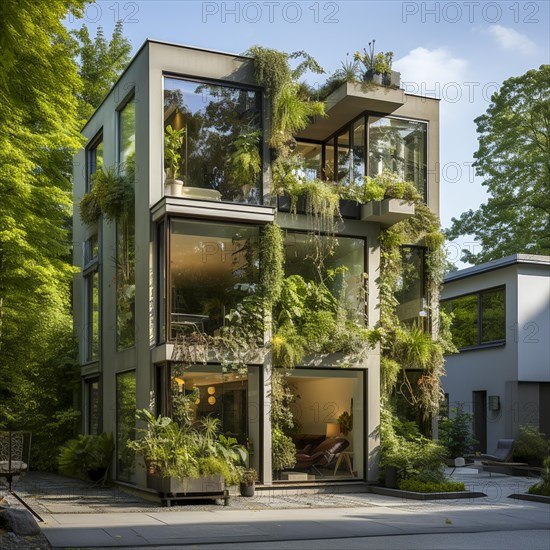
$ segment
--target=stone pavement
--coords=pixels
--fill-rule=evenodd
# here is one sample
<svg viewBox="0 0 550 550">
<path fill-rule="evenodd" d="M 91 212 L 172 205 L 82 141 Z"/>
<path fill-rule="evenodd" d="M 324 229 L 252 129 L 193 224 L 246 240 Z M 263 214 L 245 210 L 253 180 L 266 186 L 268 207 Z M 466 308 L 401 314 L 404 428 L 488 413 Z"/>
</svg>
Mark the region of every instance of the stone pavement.
<svg viewBox="0 0 550 550">
<path fill-rule="evenodd" d="M 263 543 L 262 548 L 269 548 L 268 542 L 325 539 L 350 540 L 361 537 L 416 535 L 431 533 L 472 533 L 511 530 L 550 530 L 550 505 L 541 503 L 528 502 L 507 498 L 511 493 L 523 493 L 536 480 L 495 474 L 477 473 L 467 468 L 455 471 L 451 478 L 464 481 L 469 489 L 487 493 L 485 498 L 444 501 L 415 501 L 366 493 L 349 494 L 275 490 L 259 493 L 252 499 L 233 497 L 228 507 L 200 503 L 161 509 L 158 504 L 124 492 L 117 488 L 99 488 L 50 474 L 30 474 L 15 487 L 18 492 L 45 520 L 42 530 L 54 548 L 99 548 L 158 546 L 170 545 L 175 547 L 197 544 L 220 545 L 224 543 L 249 542 Z"/>
</svg>

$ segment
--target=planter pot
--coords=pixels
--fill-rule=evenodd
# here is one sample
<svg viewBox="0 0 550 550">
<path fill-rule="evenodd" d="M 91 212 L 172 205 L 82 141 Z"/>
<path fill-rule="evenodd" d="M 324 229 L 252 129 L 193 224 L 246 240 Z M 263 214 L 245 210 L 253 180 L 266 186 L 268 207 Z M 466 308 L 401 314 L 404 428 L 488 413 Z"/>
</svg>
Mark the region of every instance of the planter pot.
<svg viewBox="0 0 550 550">
<path fill-rule="evenodd" d="M 178 197 L 182 196 L 183 182 L 182 180 L 174 179 L 170 178 L 165 180 L 165 194 L 172 196 L 178 196 Z"/>
<path fill-rule="evenodd" d="M 241 496 L 246 497 L 253 497 L 255 493 L 255 485 L 253 484 L 240 483 L 240 492 Z"/>
<path fill-rule="evenodd" d="M 360 219 L 361 209 L 361 205 L 355 201 L 351 200 L 340 200 L 339 206 L 341 215 L 343 218 L 352 219 Z"/>
<path fill-rule="evenodd" d="M 397 488 L 397 468 L 395 467 L 387 466 L 385 469 L 385 487 L 394 489 Z"/>
<path fill-rule="evenodd" d="M 390 87 L 400 87 L 400 73 L 392 70 L 388 73 L 378 73 L 372 69 L 365 72 L 364 77 L 364 81 L 370 81 L 382 86 Z"/>
<path fill-rule="evenodd" d="M 223 493 L 225 485 L 223 476 L 219 475 L 215 475 L 200 477 L 196 479 L 188 478 L 181 479 L 172 477 L 163 477 L 147 475 L 147 488 L 158 491 L 160 495 L 177 494 L 193 494 L 216 493 Z"/>
<path fill-rule="evenodd" d="M 287 195 L 277 197 L 278 211 L 282 212 L 286 212 L 291 213 L 291 197 Z M 296 205 L 296 214 L 305 214 L 306 202 L 305 197 L 298 197 Z"/>
<path fill-rule="evenodd" d="M 97 482 L 103 479 L 106 473 L 107 469 L 103 467 L 88 471 L 87 474 L 90 480 L 94 482 Z"/>
</svg>

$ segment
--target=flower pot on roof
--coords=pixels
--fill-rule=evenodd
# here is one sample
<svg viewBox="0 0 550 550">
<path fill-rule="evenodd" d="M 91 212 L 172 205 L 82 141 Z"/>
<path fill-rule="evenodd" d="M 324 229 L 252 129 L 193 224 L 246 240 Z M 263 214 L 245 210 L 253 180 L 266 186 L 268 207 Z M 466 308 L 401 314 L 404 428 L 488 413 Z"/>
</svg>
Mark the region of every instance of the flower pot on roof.
<svg viewBox="0 0 550 550">
<path fill-rule="evenodd" d="M 164 138 L 165 188 L 165 195 L 182 197 L 183 193 L 183 189 L 184 181 L 178 178 L 182 161 L 182 150 L 185 137 L 185 127 L 178 130 L 169 125 L 165 127 Z"/>
<path fill-rule="evenodd" d="M 388 87 L 391 86 L 399 86 L 400 82 L 400 74 L 391 70 L 394 53 L 390 51 L 388 52 L 380 52 L 374 55 L 374 49 L 375 39 L 369 42 L 369 51 L 363 48 L 363 53 L 357 51 L 354 55 L 354 60 L 362 63 L 365 69 L 363 80 L 369 82 L 373 82 L 379 85 Z"/>
</svg>

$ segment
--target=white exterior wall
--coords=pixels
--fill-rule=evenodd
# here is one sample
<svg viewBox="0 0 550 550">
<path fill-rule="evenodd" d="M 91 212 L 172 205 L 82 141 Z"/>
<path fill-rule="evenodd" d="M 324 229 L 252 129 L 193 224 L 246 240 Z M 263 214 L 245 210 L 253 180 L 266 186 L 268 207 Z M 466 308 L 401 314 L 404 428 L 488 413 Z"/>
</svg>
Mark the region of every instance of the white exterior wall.
<svg viewBox="0 0 550 550">
<path fill-rule="evenodd" d="M 503 346 L 473 349 L 446 356 L 446 375 L 442 380 L 444 391 L 449 394 L 450 407 L 456 406 L 457 401 L 465 403 L 465 410 L 472 413 L 472 391 L 487 391 L 487 397 L 494 395 L 500 396 L 501 411 L 487 411 L 487 452 L 494 450 L 498 439 L 516 437 L 520 425 L 539 424 L 539 382 L 548 382 L 550 374 L 550 354 L 548 341 L 550 308 L 550 287 L 549 266 L 518 263 L 445 283 L 441 298 L 446 299 L 502 285 L 506 285 L 506 342 Z"/>
<path fill-rule="evenodd" d="M 518 314 L 516 331 L 514 335 L 518 343 L 518 379 L 522 381 L 531 381 L 550 382 L 550 266 L 535 266 L 521 266 L 518 275 Z"/>
</svg>

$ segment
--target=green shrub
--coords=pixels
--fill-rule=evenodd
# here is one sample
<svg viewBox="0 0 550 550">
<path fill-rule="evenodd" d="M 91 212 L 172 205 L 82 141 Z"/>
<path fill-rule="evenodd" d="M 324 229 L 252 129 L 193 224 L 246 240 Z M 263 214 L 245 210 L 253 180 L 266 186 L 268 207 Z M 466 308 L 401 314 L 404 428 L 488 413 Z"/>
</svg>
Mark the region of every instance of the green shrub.
<svg viewBox="0 0 550 550">
<path fill-rule="evenodd" d="M 210 456 L 198 459 L 198 471 L 200 476 L 222 475 L 225 481 L 226 485 L 236 485 L 239 481 L 238 473 L 236 469 L 231 467 L 229 463 L 222 458 L 214 456 Z"/>
<path fill-rule="evenodd" d="M 273 470 L 278 471 L 294 467 L 296 460 L 296 448 L 291 438 L 283 433 L 279 428 L 273 428 L 272 433 L 272 464 Z"/>
<path fill-rule="evenodd" d="M 453 416 L 442 418 L 439 425 L 439 439 L 446 449 L 450 458 L 463 457 L 469 455 L 473 452 L 473 447 L 476 442 L 472 435 L 471 426 L 473 415 L 463 411 L 463 403 L 458 403 L 457 407 L 452 409 Z"/>
<path fill-rule="evenodd" d="M 550 456 L 545 458 L 543 463 L 544 467 L 544 471 L 540 482 L 530 487 L 527 491 L 531 494 L 534 494 L 546 496 L 550 496 Z"/>
<path fill-rule="evenodd" d="M 465 486 L 463 482 L 450 482 L 448 481 L 436 483 L 432 482 L 425 482 L 414 479 L 404 479 L 399 482 L 399 488 L 403 490 L 425 493 L 454 492 L 465 491 Z"/>
<path fill-rule="evenodd" d="M 533 459 L 542 462 L 546 456 L 550 455 L 550 441 L 543 436 L 546 435 L 541 433 L 534 426 L 527 425 L 519 427 L 519 434 L 514 447 L 513 455 L 514 459 L 522 458 L 523 459 Z"/>
<path fill-rule="evenodd" d="M 100 472 L 99 478 L 105 477 L 107 471 L 110 464 L 112 455 L 114 448 L 114 442 L 112 434 L 103 433 L 98 436 L 92 435 L 79 435 L 78 438 L 67 441 L 61 448 L 58 456 L 59 471 L 64 475 L 97 481 L 94 477 Z"/>
<path fill-rule="evenodd" d="M 386 408 L 382 408 L 381 413 L 381 456 L 380 465 L 384 468 L 389 466 L 397 468 L 398 479 L 414 478 L 419 481 L 439 483 L 445 480 L 444 473 L 446 450 L 439 442 L 428 439 L 420 434 L 416 425 L 411 422 L 402 422 Z"/>
</svg>

